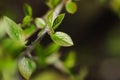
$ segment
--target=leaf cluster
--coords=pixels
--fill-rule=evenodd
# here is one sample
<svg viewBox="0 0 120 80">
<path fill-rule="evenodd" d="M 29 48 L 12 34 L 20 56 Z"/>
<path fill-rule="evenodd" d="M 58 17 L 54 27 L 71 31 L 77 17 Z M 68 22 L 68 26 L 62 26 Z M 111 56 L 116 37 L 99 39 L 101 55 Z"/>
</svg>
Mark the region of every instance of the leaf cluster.
<svg viewBox="0 0 120 80">
<path fill-rule="evenodd" d="M 61 66 L 60 69 L 69 74 L 70 74 L 69 69 L 73 67 L 75 62 L 75 54 L 74 52 L 70 52 L 68 56 L 65 60 L 64 62 L 60 60 L 60 55 L 59 57 L 58 53 L 60 46 L 68 47 L 69 46 L 73 46 L 73 42 L 71 38 L 68 34 L 65 33 L 60 31 L 56 31 L 56 30 L 61 24 L 65 16 L 65 13 L 55 15 L 55 8 L 62 2 L 59 0 L 48 0 L 46 4 L 50 7 L 50 11 L 45 15 L 45 18 L 41 18 L 39 17 L 33 18 L 32 14 L 32 8 L 30 5 L 26 4 L 24 4 L 24 8 L 25 16 L 22 21 L 22 22 L 18 24 L 14 21 L 6 16 L 2 17 L 0 20 L 0 45 L 0 57 L 6 56 L 5 60 L 9 57 L 10 57 L 11 62 L 9 63 L 13 64 L 15 63 L 16 65 L 17 62 L 14 62 L 19 55 L 22 55 L 18 60 L 18 70 L 22 76 L 23 77 L 27 80 L 29 80 L 34 71 L 35 71 L 36 67 L 39 67 L 35 64 L 37 63 L 42 67 L 42 66 L 44 67 L 50 64 L 52 64 L 56 66 L 58 64 Z M 53 41 L 55 43 L 50 44 L 46 47 L 43 47 L 43 46 L 39 44 L 39 42 L 41 39 L 45 34 L 45 33 L 49 33 L 48 34 Z M 75 13 L 77 9 L 76 5 L 73 1 L 69 0 L 68 0 L 66 4 L 65 3 L 66 10 L 70 13 Z M 29 37 L 30 37 L 34 34 L 36 34 L 36 38 L 28 45 L 27 44 L 29 41 Z M 37 59 L 32 56 L 32 51 L 36 55 Z M 13 67 L 14 66 L 15 68 L 15 65 L 9 65 Z M 14 59 L 12 59 L 13 57 L 14 54 Z M 0 62 L 1 65 L 3 63 L 1 62 Z M 9 73 L 6 75 L 9 76 Z M 5 79 L 3 80 L 7 80 L 9 79 Z M 1 69 L 3 69 L 4 68 L 0 68 Z M 36 32 L 37 30 L 37 34 Z M 2 74 L 4 75 L 4 73 Z M 2 77 L 4 78 L 6 77 Z M 10 53 L 12 54 L 9 54 Z M 36 63 L 35 62 L 36 60 Z M 1 71 L 3 70 L 0 70 Z"/>
</svg>

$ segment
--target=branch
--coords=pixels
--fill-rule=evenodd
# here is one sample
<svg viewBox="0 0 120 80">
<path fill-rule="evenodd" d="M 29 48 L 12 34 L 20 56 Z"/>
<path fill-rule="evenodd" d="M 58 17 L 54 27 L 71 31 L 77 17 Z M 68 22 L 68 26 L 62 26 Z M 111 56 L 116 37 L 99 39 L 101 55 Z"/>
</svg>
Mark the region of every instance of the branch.
<svg viewBox="0 0 120 80">
<path fill-rule="evenodd" d="M 31 53 L 34 49 L 35 45 L 41 41 L 44 36 L 48 31 L 48 29 L 49 31 L 48 26 L 46 26 L 45 29 L 42 30 L 40 36 L 39 34 L 35 41 L 31 42 L 33 43 L 28 46 L 27 47 L 23 54 L 30 58 L 32 58 Z M 65 4 L 67 0 L 62 0 L 60 4 L 55 8 L 53 16 L 53 21 L 55 19 L 58 14 L 59 16 L 59 14 L 64 6 L 64 4 Z M 43 16 L 43 18 L 44 18 L 44 17 Z"/>
<path fill-rule="evenodd" d="M 21 57 L 26 56 L 31 59 L 33 59 L 31 54 L 35 47 L 37 43 L 39 43 L 45 35 L 49 30 L 48 26 L 46 26 L 41 32 L 40 34 L 38 33 L 39 34 L 37 38 L 29 45 L 27 47 L 25 50 L 18 59 L 21 59 Z M 55 8 L 53 15 L 53 20 L 58 16 L 56 15 L 60 15 L 59 14 L 64 6 L 64 5 L 67 0 L 62 0 L 60 4 Z M 22 80 L 22 76 L 18 74 L 19 78 L 18 80 Z M 44 17 L 43 16 L 43 18 L 44 18 Z M 19 72 L 18 71 L 18 73 L 19 73 Z"/>
<path fill-rule="evenodd" d="M 40 35 L 37 37 L 35 41 L 34 41 L 28 46 L 27 47 L 25 51 L 26 52 L 24 52 L 27 57 L 32 58 L 31 53 L 34 49 L 35 45 L 41 41 L 44 36 L 48 31 L 48 27 L 46 27 L 46 28 L 42 30 Z"/>
<path fill-rule="evenodd" d="M 34 40 L 30 45 L 29 44 L 25 50 L 21 55 L 22 56 L 26 56 L 30 58 L 31 60 L 32 58 L 31 52 L 34 50 L 36 44 L 40 42 L 45 34 L 47 33 L 49 29 L 48 30 L 48 26 L 46 26 L 45 29 L 42 30 L 40 35 L 37 35 L 39 36 L 35 39 L 37 40 Z M 60 4 L 55 8 L 53 15 L 53 21 L 57 16 L 58 15 L 59 15 L 61 11 L 64 6 L 64 4 L 65 4 L 67 0 L 62 0 Z M 44 17 L 43 16 L 43 18 L 44 18 Z"/>
</svg>

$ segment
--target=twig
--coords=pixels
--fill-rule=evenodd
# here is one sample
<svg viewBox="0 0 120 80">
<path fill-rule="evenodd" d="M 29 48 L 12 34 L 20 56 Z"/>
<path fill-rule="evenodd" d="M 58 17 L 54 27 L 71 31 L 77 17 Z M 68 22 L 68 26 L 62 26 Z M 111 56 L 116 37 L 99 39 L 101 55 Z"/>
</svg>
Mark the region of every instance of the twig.
<svg viewBox="0 0 120 80">
<path fill-rule="evenodd" d="M 40 34 L 36 39 L 36 40 L 29 45 L 26 49 L 24 53 L 27 57 L 32 58 L 31 53 L 34 49 L 35 45 L 41 41 L 44 36 L 48 31 L 48 27 L 46 27 L 46 28 L 42 30 Z"/>
<path fill-rule="evenodd" d="M 47 25 L 41 32 L 39 36 L 38 34 L 38 37 L 29 45 L 27 47 L 24 52 L 23 52 L 19 58 L 20 60 L 21 56 L 24 57 L 22 56 L 26 56 L 31 59 L 32 59 L 32 57 L 31 53 L 34 49 L 36 45 L 36 44 L 40 42 L 44 36 L 49 30 L 49 29 Z M 67 0 L 62 0 L 60 4 L 55 8 L 53 16 L 53 19 L 57 18 L 56 17 L 61 11 L 64 6 L 64 4 L 65 4 Z M 19 80 L 23 80 L 22 79 L 21 77 L 20 79 L 21 75 L 17 75 L 19 76 Z M 44 18 L 44 17 L 43 16 L 43 18 Z"/>
<path fill-rule="evenodd" d="M 46 26 L 46 28 L 42 30 L 41 34 L 39 35 L 38 36 L 35 41 L 34 41 L 28 46 L 24 52 L 24 53 L 27 57 L 32 58 L 31 53 L 34 49 L 35 45 L 41 41 L 43 37 L 48 31 L 48 26 Z M 67 0 L 62 0 L 62 2 L 55 8 L 53 16 L 53 19 L 55 19 L 55 18 L 61 11 L 64 5 Z"/>
</svg>

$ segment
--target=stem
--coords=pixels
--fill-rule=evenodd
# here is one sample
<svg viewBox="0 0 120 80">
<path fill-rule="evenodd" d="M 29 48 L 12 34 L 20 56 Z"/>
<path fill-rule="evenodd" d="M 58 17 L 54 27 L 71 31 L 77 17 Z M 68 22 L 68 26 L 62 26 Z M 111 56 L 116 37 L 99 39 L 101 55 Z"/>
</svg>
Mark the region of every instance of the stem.
<svg viewBox="0 0 120 80">
<path fill-rule="evenodd" d="M 35 45 L 41 41 L 43 37 L 48 31 L 49 30 L 47 25 L 46 28 L 42 30 L 41 34 L 39 35 L 38 36 L 34 42 L 31 42 L 33 43 L 29 45 L 26 49 L 24 53 L 27 57 L 32 58 L 31 53 L 34 49 Z M 67 0 L 62 0 L 60 4 L 55 8 L 53 16 L 53 21 L 55 19 L 58 14 L 59 16 L 59 14 L 61 11 L 63 7 Z"/>
<path fill-rule="evenodd" d="M 38 37 L 34 40 L 36 41 L 34 41 L 28 46 L 27 47 L 23 53 L 22 55 L 21 53 L 22 58 L 24 56 L 26 56 L 31 59 L 32 59 L 32 57 L 31 53 L 34 49 L 36 45 L 36 44 L 40 42 L 44 36 L 49 30 L 48 26 L 47 26 L 40 32 L 42 33 L 38 34 Z M 64 4 L 65 4 L 67 0 L 62 0 L 60 4 L 55 8 L 53 16 L 53 19 L 57 18 L 56 17 L 61 11 L 64 6 Z M 17 75 L 19 76 L 19 79 L 17 80 L 22 80 L 21 75 Z M 44 18 L 44 17 L 43 16 L 43 18 Z M 20 57 L 19 56 L 19 58 L 20 58 Z"/>
<path fill-rule="evenodd" d="M 44 36 L 48 31 L 48 27 L 44 28 L 41 32 L 39 36 L 38 34 L 38 36 L 34 42 L 31 42 L 33 43 L 29 45 L 26 49 L 24 53 L 26 54 L 24 55 L 26 55 L 30 58 L 32 58 L 31 53 L 34 49 L 35 45 L 41 41 Z"/>
</svg>

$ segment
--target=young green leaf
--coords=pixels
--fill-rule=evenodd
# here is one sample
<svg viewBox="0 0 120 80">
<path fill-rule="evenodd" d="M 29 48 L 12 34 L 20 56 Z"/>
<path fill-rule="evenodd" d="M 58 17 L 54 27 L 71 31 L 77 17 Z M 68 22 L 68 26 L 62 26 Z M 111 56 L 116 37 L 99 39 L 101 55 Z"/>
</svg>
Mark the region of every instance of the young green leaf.
<svg viewBox="0 0 120 80">
<path fill-rule="evenodd" d="M 20 26 L 17 25 L 14 21 L 9 18 L 5 16 L 3 19 L 4 19 L 4 26 L 7 33 L 10 37 L 11 38 L 14 40 L 18 40 L 23 42 L 24 44 L 24 37 L 23 39 L 22 28 L 21 30 Z"/>
<path fill-rule="evenodd" d="M 64 18 L 65 14 L 64 13 L 59 15 L 55 18 L 55 19 L 53 23 L 52 28 L 55 29 L 59 26 Z"/>
<path fill-rule="evenodd" d="M 36 18 L 35 21 L 36 26 L 39 28 L 45 28 L 46 24 L 45 21 L 41 18 Z"/>
<path fill-rule="evenodd" d="M 49 11 L 46 18 L 47 25 L 49 29 L 50 33 L 50 34 L 54 33 L 54 31 L 52 27 L 53 23 L 53 11 Z"/>
<path fill-rule="evenodd" d="M 52 9 L 56 7 L 60 1 L 61 0 L 48 0 L 47 3 L 48 7 Z"/>
<path fill-rule="evenodd" d="M 74 14 L 77 10 L 77 6 L 75 2 L 69 1 L 68 1 L 65 6 L 66 9 L 68 13 Z"/>
<path fill-rule="evenodd" d="M 66 58 L 64 62 L 64 64 L 67 68 L 71 68 L 75 66 L 75 58 L 76 60 L 75 56 L 75 52 L 71 51 Z"/>
<path fill-rule="evenodd" d="M 23 19 L 22 26 L 23 24 L 23 27 L 29 26 L 32 20 L 32 17 L 30 16 L 25 16 Z"/>
<path fill-rule="evenodd" d="M 24 32 L 24 36 L 27 38 L 31 36 L 36 30 L 36 29 L 35 25 L 31 24 L 28 29 L 27 27 L 23 32 Z"/>
<path fill-rule="evenodd" d="M 52 27 L 53 21 L 53 11 L 50 11 L 47 16 L 47 23 L 49 27 Z"/>
<path fill-rule="evenodd" d="M 50 44 L 45 50 L 45 54 L 48 56 L 55 53 L 59 50 L 60 46 L 54 43 Z"/>
<path fill-rule="evenodd" d="M 27 58 L 23 57 L 23 58 L 19 60 L 18 64 L 18 68 L 21 75 L 27 80 L 29 80 L 29 79 L 34 71 L 35 71 L 36 67 L 35 61 L 34 63 L 32 60 L 31 60 Z"/>
<path fill-rule="evenodd" d="M 24 9 L 26 16 L 32 16 L 32 9 L 30 5 L 26 4 L 24 4 Z"/>
<path fill-rule="evenodd" d="M 1 17 L 0 22 L 0 40 L 5 34 L 4 25 L 4 21 Z"/>
<path fill-rule="evenodd" d="M 59 44 L 61 46 L 67 46 L 65 47 L 69 46 L 72 46 L 73 44 L 73 42 L 70 36 L 65 33 L 61 32 L 56 32 L 56 33 L 51 35 L 52 40 L 57 44 Z"/>
</svg>

